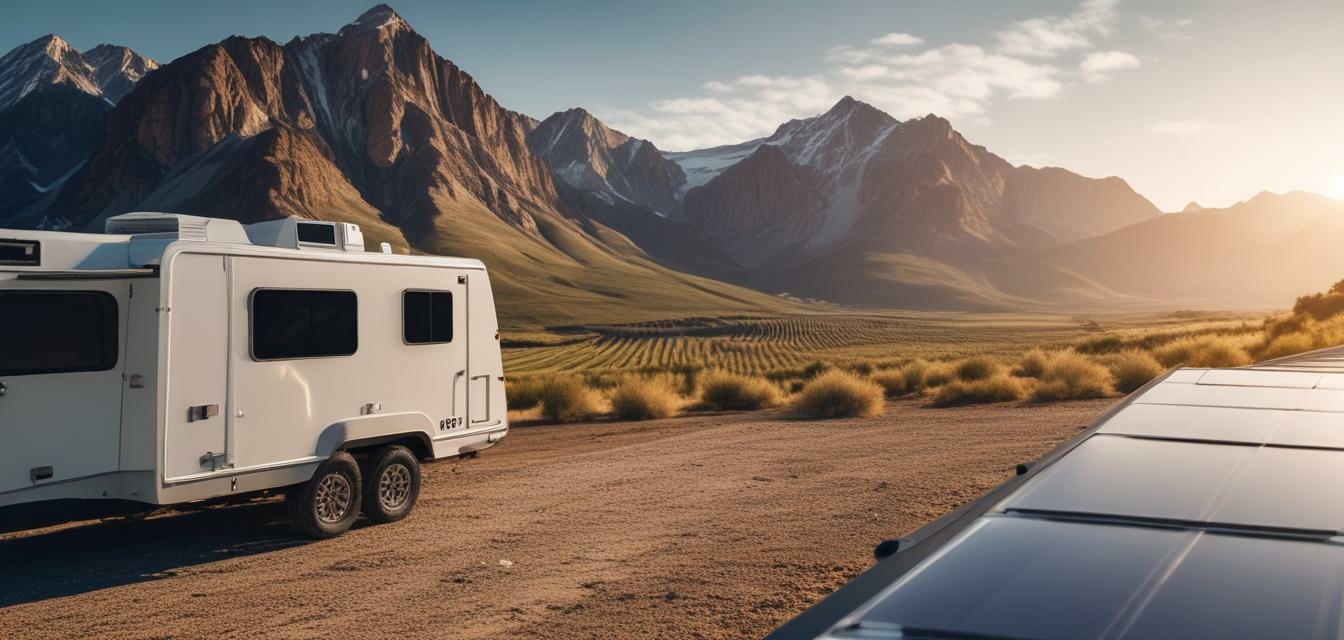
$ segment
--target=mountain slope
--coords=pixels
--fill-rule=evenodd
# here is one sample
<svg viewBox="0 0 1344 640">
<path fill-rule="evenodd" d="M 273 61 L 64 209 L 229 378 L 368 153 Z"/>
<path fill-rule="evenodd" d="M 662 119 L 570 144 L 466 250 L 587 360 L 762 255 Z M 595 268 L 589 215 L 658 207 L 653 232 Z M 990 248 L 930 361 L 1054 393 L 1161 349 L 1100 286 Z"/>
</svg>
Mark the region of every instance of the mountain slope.
<svg viewBox="0 0 1344 640">
<path fill-rule="evenodd" d="M 632 138 L 610 128 L 583 109 L 577 108 L 554 114 L 534 127 L 528 135 L 528 143 L 533 153 L 546 162 L 558 177 L 571 186 L 646 207 L 664 215 L 676 209 L 678 189 L 685 183 L 685 176 L 680 167 L 665 158 L 650 141 Z"/>
<path fill-rule="evenodd" d="M 752 271 L 748 282 L 763 288 L 847 303 L 910 306 L 1031 304 L 1025 299 L 998 291 L 986 280 L 985 260 L 1006 252 L 1042 249 L 1104 233 L 1159 215 L 1155 207 L 1118 178 L 1089 179 L 1062 169 L 1015 166 L 963 138 L 946 120 L 932 115 L 903 122 L 848 96 L 823 115 L 784 123 L 769 138 L 709 150 L 667 154 L 685 170 L 690 187 L 681 200 L 680 216 L 704 231 L 733 259 Z"/>
<path fill-rule="evenodd" d="M 62 180 L 83 163 L 100 138 L 107 112 L 139 79 L 158 65 L 122 46 L 100 45 L 82 55 L 57 35 L 49 35 L 18 47 L 0 57 L 0 218 L 15 217 L 60 187 Z M 30 227 L 43 221 L 32 217 Z"/>
<path fill-rule="evenodd" d="M 526 133 L 536 123 L 502 107 L 463 70 L 441 57 L 393 10 L 380 4 L 335 34 L 319 34 L 280 44 L 264 38 L 233 37 L 190 53 L 146 76 L 109 114 L 103 140 L 46 210 L 47 219 L 67 222 L 71 227 L 97 229 L 108 216 L 131 210 L 154 209 L 255 221 L 290 215 L 357 222 L 371 242 L 388 241 L 400 250 L 479 257 L 492 268 L 497 299 L 506 324 L 513 326 L 786 308 L 794 304 L 730 285 L 676 273 L 656 263 L 628 239 L 563 201 L 549 169 L 527 148 Z"/>
<path fill-rule="evenodd" d="M 1173 300 L 1194 307 L 1272 307 L 1285 305 L 1302 291 L 1325 289 L 1344 272 L 1344 252 L 1339 251 L 1339 242 L 1344 236 L 1344 203 L 1313 194 L 1296 192 L 1280 195 L 1265 193 L 1226 209 L 1205 209 L 1169 214 L 1036 255 L 1008 258 L 996 265 L 994 283 L 1005 290 L 1024 292 L 1057 300 L 1079 302 L 1078 284 L 1086 281 L 1126 294 L 1131 304 L 1168 307 Z"/>
</svg>

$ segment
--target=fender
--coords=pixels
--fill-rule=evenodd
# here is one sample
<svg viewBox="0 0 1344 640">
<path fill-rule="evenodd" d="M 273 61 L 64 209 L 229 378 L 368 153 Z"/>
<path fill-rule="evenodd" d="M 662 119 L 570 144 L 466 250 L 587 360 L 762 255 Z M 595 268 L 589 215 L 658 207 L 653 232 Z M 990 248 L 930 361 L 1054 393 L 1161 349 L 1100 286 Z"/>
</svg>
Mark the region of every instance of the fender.
<svg viewBox="0 0 1344 640">
<path fill-rule="evenodd" d="M 434 432 L 434 424 L 425 414 L 417 412 L 369 415 L 339 421 L 325 428 L 318 437 L 315 454 L 322 459 L 328 457 L 339 450 L 353 446 L 369 445 L 411 437 L 415 438 L 424 448 L 416 453 L 423 457 L 427 454 L 432 457 L 432 436 Z"/>
</svg>

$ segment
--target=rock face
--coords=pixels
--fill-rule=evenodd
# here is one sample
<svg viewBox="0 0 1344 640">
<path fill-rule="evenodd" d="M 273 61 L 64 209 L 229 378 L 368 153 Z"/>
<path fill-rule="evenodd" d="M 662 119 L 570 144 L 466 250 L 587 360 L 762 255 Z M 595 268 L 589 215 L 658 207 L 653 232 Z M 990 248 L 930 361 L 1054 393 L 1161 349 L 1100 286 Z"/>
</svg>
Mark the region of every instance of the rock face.
<svg viewBox="0 0 1344 640">
<path fill-rule="evenodd" d="M 92 150 L 68 179 L 18 215 L 0 213 L 4 225 L 99 230 L 107 217 L 132 210 L 157 210 L 256 221 L 294 215 L 360 224 L 368 242 L 390 242 L 397 250 L 478 257 L 495 269 L 493 283 L 502 318 L 511 326 L 653 315 L 733 312 L 781 306 L 771 296 L 674 272 L 650 260 L 644 251 L 574 204 L 585 198 L 564 199 L 549 167 L 528 148 L 527 135 L 542 123 L 502 107 L 463 70 L 442 57 L 391 8 L 379 4 L 336 33 L 298 37 L 282 44 L 263 38 L 232 37 L 192 52 L 142 77 L 108 114 Z M 104 67 L 122 69 L 129 82 L 143 65 L 122 50 L 103 48 L 91 53 Z M 632 170 L 650 159 L 667 163 L 651 149 L 628 149 Z M 96 72 L 79 77 L 92 87 L 101 76 Z M 122 85 L 107 81 L 100 100 Z"/>
<path fill-rule="evenodd" d="M 106 142 L 91 156 L 88 167 L 63 193 L 56 207 L 84 216 L 73 221 L 82 227 L 144 203 L 209 215 L 264 218 L 295 214 L 315 216 L 345 203 L 364 215 L 377 211 L 414 238 L 433 233 L 435 218 L 450 207 L 488 210 L 518 228 L 536 230 L 535 216 L 554 212 L 557 196 L 547 170 L 527 150 L 521 121 L 502 108 L 463 71 L 440 56 L 391 9 L 380 5 L 335 34 L 319 34 L 280 45 L 264 38 L 233 37 L 189 54 L 142 81 L 109 117 Z M 238 181 L 253 187 L 246 214 L 237 213 L 234 200 L 201 197 Z"/>
<path fill-rule="evenodd" d="M 107 112 L 140 78 L 158 65 L 124 47 L 103 44 L 82 54 L 58 36 L 49 35 L 19 47 L 0 57 L 0 219 L 14 218 L 60 187 L 64 179 L 84 162 L 100 138 Z M 41 224 L 41 218 L 33 217 L 32 225 Z"/>
<path fill-rule="evenodd" d="M 545 161 L 558 177 L 571 186 L 643 206 L 665 216 L 676 209 L 678 192 L 687 179 L 679 166 L 665 158 L 651 142 L 630 137 L 608 127 L 583 109 L 577 108 L 555 114 L 533 127 L 528 136 L 528 143 L 533 153 Z"/>
</svg>

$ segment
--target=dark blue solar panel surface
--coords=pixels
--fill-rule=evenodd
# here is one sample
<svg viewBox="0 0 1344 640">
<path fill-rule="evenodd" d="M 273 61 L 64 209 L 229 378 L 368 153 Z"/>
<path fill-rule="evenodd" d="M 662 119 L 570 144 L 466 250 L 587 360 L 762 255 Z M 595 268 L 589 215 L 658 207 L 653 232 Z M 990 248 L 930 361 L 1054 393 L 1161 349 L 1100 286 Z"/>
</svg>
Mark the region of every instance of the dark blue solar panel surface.
<svg viewBox="0 0 1344 640">
<path fill-rule="evenodd" d="M 911 569 L 833 628 L 830 637 L 1139 638 L 1344 638 L 1344 387 L 1343 349 L 1272 362 L 1252 369 L 1181 369 L 1133 400 L 1072 448 L 1034 473 L 951 540 L 921 556 Z"/>
</svg>

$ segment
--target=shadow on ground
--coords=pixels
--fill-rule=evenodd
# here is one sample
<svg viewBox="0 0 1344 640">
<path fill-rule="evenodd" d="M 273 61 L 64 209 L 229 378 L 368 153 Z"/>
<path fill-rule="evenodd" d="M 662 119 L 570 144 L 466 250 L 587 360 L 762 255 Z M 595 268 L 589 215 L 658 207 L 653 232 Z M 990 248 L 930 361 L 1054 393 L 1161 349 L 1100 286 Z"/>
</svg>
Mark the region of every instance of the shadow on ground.
<svg viewBox="0 0 1344 640">
<path fill-rule="evenodd" d="M 122 585 L 171 577 L 185 567 L 306 544 L 308 540 L 298 537 L 285 520 L 282 505 L 276 501 L 208 509 L 138 520 L 114 520 L 0 540 L 0 608 L 24 603 L 68 596 Z"/>
</svg>

